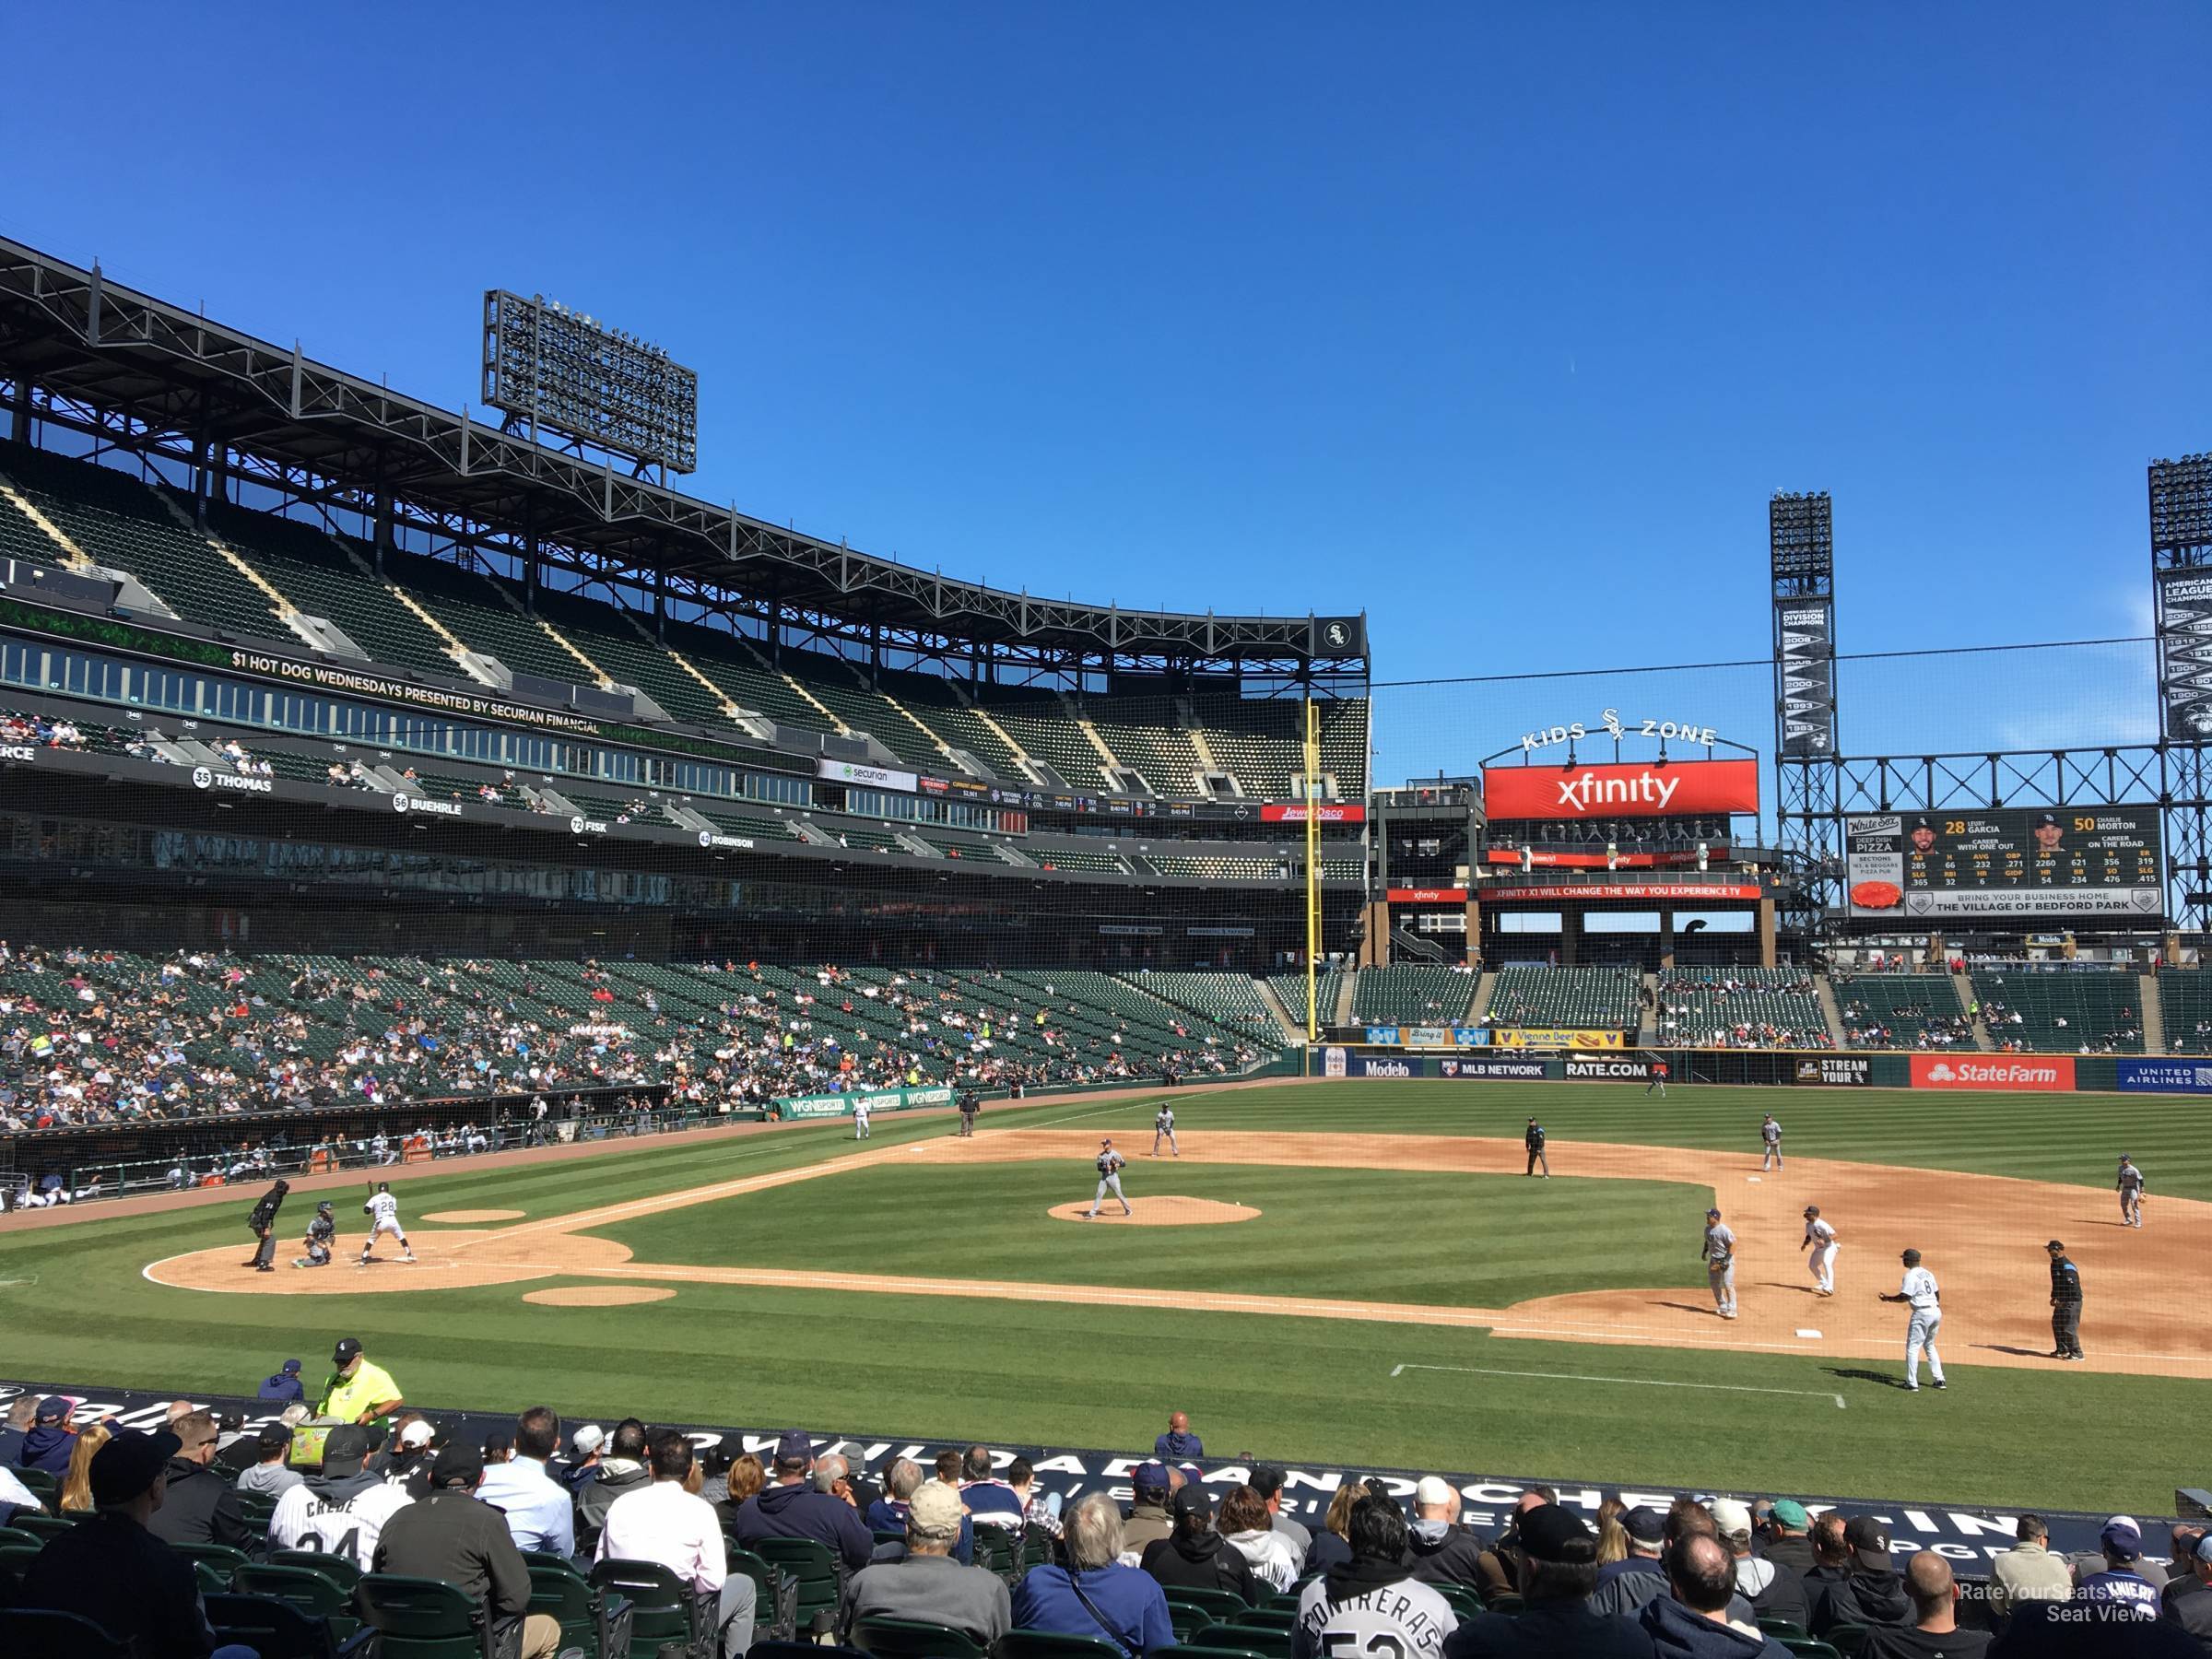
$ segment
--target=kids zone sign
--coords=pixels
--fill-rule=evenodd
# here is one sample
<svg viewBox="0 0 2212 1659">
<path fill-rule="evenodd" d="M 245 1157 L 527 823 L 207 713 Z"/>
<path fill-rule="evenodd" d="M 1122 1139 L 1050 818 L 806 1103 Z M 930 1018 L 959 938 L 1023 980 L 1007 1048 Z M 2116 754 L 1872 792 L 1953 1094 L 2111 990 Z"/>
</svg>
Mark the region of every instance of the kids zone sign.
<svg viewBox="0 0 2212 1659">
<path fill-rule="evenodd" d="M 1485 812 L 1491 821 L 1755 814 L 1759 809 L 1758 762 L 1752 759 L 1558 767 L 1535 764 L 1485 769 L 1483 775 Z"/>
</svg>

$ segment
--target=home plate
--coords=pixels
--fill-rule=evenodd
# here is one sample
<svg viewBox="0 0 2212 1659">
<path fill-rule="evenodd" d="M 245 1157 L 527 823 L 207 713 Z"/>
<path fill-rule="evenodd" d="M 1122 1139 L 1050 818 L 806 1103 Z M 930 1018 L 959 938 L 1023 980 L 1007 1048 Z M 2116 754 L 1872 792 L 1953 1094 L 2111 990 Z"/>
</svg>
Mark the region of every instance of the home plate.
<svg viewBox="0 0 2212 1659">
<path fill-rule="evenodd" d="M 1794 1334 L 1798 1339 L 1814 1340 L 1820 1340 L 1824 1336 L 1819 1329 L 1806 1328 L 1797 1328 Z"/>
</svg>

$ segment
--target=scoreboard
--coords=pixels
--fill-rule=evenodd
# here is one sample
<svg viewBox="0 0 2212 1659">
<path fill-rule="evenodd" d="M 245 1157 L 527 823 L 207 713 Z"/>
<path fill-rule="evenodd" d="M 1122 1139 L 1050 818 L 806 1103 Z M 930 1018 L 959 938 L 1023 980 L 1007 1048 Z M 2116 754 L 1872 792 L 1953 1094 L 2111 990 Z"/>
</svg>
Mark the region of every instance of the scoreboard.
<svg viewBox="0 0 2212 1659">
<path fill-rule="evenodd" d="M 2154 921 L 2164 913 L 2159 812 L 2156 806 L 1979 809 L 1849 817 L 1846 825 L 1850 914 L 1858 918 L 1932 919 L 2099 916 Z"/>
</svg>

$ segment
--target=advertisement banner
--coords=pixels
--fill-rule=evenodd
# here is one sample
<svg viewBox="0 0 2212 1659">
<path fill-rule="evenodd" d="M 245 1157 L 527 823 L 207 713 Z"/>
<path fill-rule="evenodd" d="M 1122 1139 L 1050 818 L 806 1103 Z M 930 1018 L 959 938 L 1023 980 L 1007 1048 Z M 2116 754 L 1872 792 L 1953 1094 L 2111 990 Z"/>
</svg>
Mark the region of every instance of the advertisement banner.
<svg viewBox="0 0 2212 1659">
<path fill-rule="evenodd" d="M 918 793 L 920 781 L 916 773 L 823 757 L 818 760 L 818 776 L 821 779 L 862 787 L 876 788 L 908 794 Z"/>
<path fill-rule="evenodd" d="M 1366 820 L 1366 809 L 1364 804 L 1333 803 L 1324 802 L 1319 808 L 1320 821 L 1324 824 L 1338 823 L 1360 823 Z M 1259 820 L 1264 823 L 1305 823 L 1309 808 L 1302 804 L 1263 804 L 1259 809 Z"/>
<path fill-rule="evenodd" d="M 1755 882 L 1682 883 L 1655 881 L 1644 883 L 1583 883 L 1544 886 L 1520 885 L 1481 889 L 1480 899 L 1492 902 L 1563 902 L 1578 900 L 1721 901 L 1755 901 L 1763 896 L 1763 889 Z"/>
<path fill-rule="evenodd" d="M 1839 1087 L 1872 1087 L 1872 1061 L 1867 1056 L 1823 1055 L 1801 1056 L 1794 1064 L 1793 1080 L 1799 1085 Z"/>
<path fill-rule="evenodd" d="M 2115 1060 L 2117 1089 L 2128 1092 L 2212 1094 L 2212 1063 L 2174 1060 L 2124 1058 Z"/>
<path fill-rule="evenodd" d="M 1468 895 L 1465 888 L 1390 888 L 1386 889 L 1386 900 L 1394 903 L 1463 903 Z"/>
<path fill-rule="evenodd" d="M 1833 753 L 1836 718 L 1832 603 L 1825 599 L 1784 601 L 1778 604 L 1777 649 L 1782 687 L 1783 755 L 1794 758 L 1818 758 Z"/>
<path fill-rule="evenodd" d="M 1641 1054 L 1620 1055 L 1570 1053 L 1565 1059 L 1564 1075 L 1568 1080 L 1649 1082 L 1653 1062 Z"/>
<path fill-rule="evenodd" d="M 1491 1047 L 1506 1049 L 1618 1049 L 1625 1046 L 1624 1034 L 1621 1030 L 1508 1027 L 1495 1030 L 1491 1034 Z"/>
<path fill-rule="evenodd" d="M 1485 770 L 1483 776 L 1485 808 L 1489 821 L 1705 816 L 1759 811 L 1759 766 L 1753 759 L 1593 765 L 1567 769 L 1534 764 Z"/>
<path fill-rule="evenodd" d="M 1486 1048 L 1491 1045 L 1491 1033 L 1488 1028 L 1456 1027 L 1453 1032 L 1453 1045 L 1457 1048 Z"/>
<path fill-rule="evenodd" d="M 1528 849 L 1526 861 L 1531 868 L 1630 868 L 1683 867 L 1694 865 L 1698 855 L 1693 848 L 1654 853 L 1578 853 Z M 1487 864 L 1517 866 L 1523 864 L 1523 850 L 1494 846 L 1486 853 Z M 1725 862 L 1730 853 L 1725 840 L 1706 843 L 1709 862 Z"/>
<path fill-rule="evenodd" d="M 1371 1025 L 1366 1028 L 1366 1041 L 1380 1046 L 1398 1046 L 1401 1041 L 1401 1028 L 1395 1026 Z"/>
<path fill-rule="evenodd" d="M 1495 1079 L 1534 1081 L 1545 1080 L 1550 1070 L 1549 1062 L 1536 1058 L 1512 1058 L 1497 1055 L 1447 1058 L 1437 1062 L 1441 1077 L 1459 1079 Z"/>
<path fill-rule="evenodd" d="M 858 1101 L 865 1100 L 873 1112 L 952 1105 L 955 1093 L 949 1085 L 935 1086 L 779 1098 L 771 1103 L 771 1117 L 782 1121 L 852 1115 Z"/>
<path fill-rule="evenodd" d="M 1418 1048 L 1445 1048 L 1454 1046 L 1453 1028 L 1424 1026 L 1404 1029 L 1403 1041 L 1406 1046 Z"/>
<path fill-rule="evenodd" d="M 1339 1045 L 1330 1045 L 1318 1051 L 1309 1051 L 1308 1073 L 1330 1078 L 1411 1078 L 1434 1077 L 1430 1059 L 1412 1055 L 1401 1056 L 1366 1053 Z"/>
<path fill-rule="evenodd" d="M 1910 1056 L 1910 1079 L 1912 1087 L 1949 1090 L 1985 1090 L 2053 1092 L 2072 1090 L 2076 1085 L 2074 1056 L 2063 1055 L 1983 1056 L 1976 1054 L 1937 1055 L 1916 1053 Z"/>
</svg>

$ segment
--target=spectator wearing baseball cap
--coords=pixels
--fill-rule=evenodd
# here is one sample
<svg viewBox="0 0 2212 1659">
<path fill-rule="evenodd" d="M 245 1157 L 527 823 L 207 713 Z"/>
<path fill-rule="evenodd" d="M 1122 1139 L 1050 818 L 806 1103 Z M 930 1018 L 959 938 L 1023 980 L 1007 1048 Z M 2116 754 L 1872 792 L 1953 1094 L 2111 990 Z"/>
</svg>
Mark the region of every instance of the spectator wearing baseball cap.
<svg viewBox="0 0 2212 1659">
<path fill-rule="evenodd" d="M 958 1491 L 940 1480 L 922 1483 L 908 1502 L 906 1548 L 904 1559 L 871 1564 L 849 1579 L 839 1618 L 839 1631 L 848 1637 L 856 1621 L 872 1616 L 921 1621 L 962 1631 L 987 1650 L 1013 1628 L 1010 1594 L 997 1574 L 951 1559 L 951 1550 L 961 1530 L 962 1507 Z"/>
<path fill-rule="evenodd" d="M 1312 1535 L 1310 1530 L 1282 1508 L 1281 1498 L 1288 1474 L 1280 1465 L 1258 1464 L 1252 1467 L 1250 1483 L 1266 1502 L 1274 1530 L 1289 1539 L 1298 1553 L 1302 1569 L 1312 1548 Z"/>
<path fill-rule="evenodd" d="M 1409 1559 L 1414 1579 L 1426 1583 L 1455 1583 L 1477 1588 L 1481 1582 L 1479 1562 L 1483 1547 L 1482 1538 L 1459 1524 L 1463 1506 L 1458 1490 L 1441 1477 L 1429 1475 L 1418 1481 L 1414 1491 L 1414 1518 L 1408 1528 Z"/>
<path fill-rule="evenodd" d="M 172 1433 L 127 1430 L 116 1431 L 92 1458 L 88 1473 L 95 1514 L 49 1540 L 25 1571 L 13 1605 L 20 1609 L 67 1612 L 88 1619 L 144 1659 L 202 1659 L 217 1651 L 192 1563 L 147 1529 L 166 1497 L 167 1477 L 180 1441 Z"/>
<path fill-rule="evenodd" d="M 747 1545 L 769 1537 L 805 1537 L 823 1544 L 841 1558 L 850 1571 L 868 1565 L 874 1552 L 874 1539 L 851 1504 L 831 1494 L 814 1490 L 806 1477 L 812 1464 L 812 1443 L 805 1432 L 791 1430 L 779 1437 L 774 1452 L 771 1483 L 741 1507 L 730 1529 L 738 1541 Z M 959 1508 L 957 1490 L 947 1488 Z M 927 1486 L 916 1492 L 916 1501 Z"/>
<path fill-rule="evenodd" d="M 647 1461 L 648 1435 L 643 1422 L 631 1417 L 618 1423 L 604 1443 L 594 1479 L 578 1488 L 575 1500 L 577 1542 L 580 1551 L 586 1551 L 595 1541 L 608 1510 L 620 1497 L 650 1485 L 652 1477 Z"/>
<path fill-rule="evenodd" d="M 1289 1541 L 1272 1529 L 1265 1500 L 1253 1488 L 1241 1484 L 1230 1488 L 1222 1496 L 1215 1527 L 1230 1546 L 1244 1556 L 1254 1575 L 1271 1590 L 1279 1593 L 1292 1588 L 1300 1575 L 1300 1559 Z"/>
<path fill-rule="evenodd" d="M 2199 1536 L 2187 1555 L 2178 1555 L 2173 1562 L 2174 1575 L 2161 1592 L 2162 1617 L 2166 1622 L 2177 1625 L 2198 1643 L 2206 1653 L 2212 1653 L 2212 1531 Z"/>
<path fill-rule="evenodd" d="M 1119 1562 L 1127 1543 L 1120 1509 L 1109 1493 L 1094 1491 L 1079 1499 L 1065 1514 L 1063 1531 L 1065 1563 L 1034 1567 L 1023 1578 L 1013 1594 L 1015 1628 L 1097 1639 L 1101 1632 L 1128 1655 L 1148 1653 L 1173 1645 L 1176 1640 L 1163 1590 L 1147 1573 Z"/>
<path fill-rule="evenodd" d="M 1814 1545 L 1824 1567 L 1832 1563 L 1841 1571 L 1818 1572 L 1807 1578 L 1809 1632 L 1818 1638 L 1836 1624 L 1885 1625 L 1909 1622 L 1912 1607 L 1893 1565 L 1888 1535 L 1881 1523 L 1870 1515 L 1842 1519 L 1830 1513 L 1813 1531 Z M 1831 1542 L 1831 1528 L 1841 1529 Z"/>
<path fill-rule="evenodd" d="M 1234 1592 L 1249 1605 L 1256 1605 L 1266 1591 L 1242 1555 L 1230 1547 L 1214 1527 L 1214 1503 L 1210 1493 L 1202 1485 L 1187 1484 L 1175 1490 L 1167 1506 L 1172 1528 L 1169 1535 L 1144 1547 L 1139 1565 L 1165 1588 L 1226 1589 Z"/>
<path fill-rule="evenodd" d="M 1637 1505 L 1623 1511 L 1618 1518 L 1627 1538 L 1629 1553 L 1623 1559 L 1605 1565 L 1598 1571 L 1591 1603 L 1593 1612 L 1602 1616 L 1632 1617 L 1644 1606 L 1665 1593 L 1665 1581 L 1660 1558 L 1665 1537 L 1665 1515 L 1647 1505 Z"/>
<path fill-rule="evenodd" d="M 294 1437 L 290 1429 L 276 1421 L 262 1427 L 254 1438 L 255 1462 L 237 1475 L 234 1484 L 237 1490 L 276 1500 L 292 1488 L 302 1483 L 304 1477 L 288 1465 Z"/>
<path fill-rule="evenodd" d="M 662 1430 L 652 1436 L 647 1448 L 652 1482 L 621 1497 L 609 1511 L 595 1550 L 597 1560 L 649 1560 L 669 1569 L 704 1603 L 711 1604 L 723 1654 L 740 1655 L 751 1645 L 756 1612 L 756 1588 L 747 1575 L 726 1572 L 726 1550 L 719 1517 L 707 1500 L 685 1490 L 696 1456 L 688 1438 L 677 1430 Z"/>
<path fill-rule="evenodd" d="M 429 1468 L 429 1495 L 405 1506 L 382 1528 L 372 1556 L 373 1571 L 443 1581 L 488 1606 L 495 1651 L 519 1653 L 520 1659 L 553 1659 L 560 1644 L 560 1627 L 553 1617 L 527 1614 L 531 1592 L 530 1573 L 500 1513 L 473 1496 L 485 1473 L 480 1449 L 462 1441 L 439 1451 Z"/>
<path fill-rule="evenodd" d="M 69 1425 L 75 1404 L 66 1397 L 56 1395 L 41 1398 L 35 1406 L 32 1425 L 25 1435 L 17 1461 L 18 1467 L 42 1470 L 60 1477 L 67 1473 L 76 1430 Z"/>
<path fill-rule="evenodd" d="M 315 1415 L 364 1425 L 396 1412 L 404 1404 L 403 1393 L 388 1371 L 366 1359 L 359 1339 L 349 1336 L 337 1342 L 333 1356 L 334 1371 L 324 1382 Z"/>
<path fill-rule="evenodd" d="M 1721 1539 L 1735 1561 L 1737 1593 L 1748 1602 L 1757 1619 L 1783 1619 L 1804 1630 L 1809 1618 L 1809 1599 L 1804 1581 L 1795 1571 L 1767 1558 L 1755 1557 L 1752 1550 L 1753 1526 L 1750 1511 L 1740 1500 L 1715 1497 L 1708 1506 Z"/>
<path fill-rule="evenodd" d="M 1139 1464 L 1131 1472 L 1133 1504 L 1124 1525 L 1125 1551 L 1140 1555 L 1153 1543 L 1170 1536 L 1173 1528 L 1167 1506 L 1175 1483 L 1166 1464 L 1156 1460 Z"/>
<path fill-rule="evenodd" d="M 1519 1528 L 1526 1572 L 1523 1591 L 1524 1606 L 1521 1614 L 1485 1613 L 1461 1624 L 1444 1642 L 1445 1659 L 1651 1659 L 1652 1640 L 1627 1619 L 1595 1613 L 1589 1603 L 1598 1578 L 1595 1535 L 1577 1514 L 1555 1502 L 1524 1512 Z"/>
<path fill-rule="evenodd" d="M 293 1358 L 285 1360 L 277 1372 L 267 1377 L 260 1383 L 256 1395 L 256 1400 L 280 1406 L 294 1402 L 304 1402 L 304 1386 L 301 1379 L 302 1360 Z"/>
<path fill-rule="evenodd" d="M 904 1534 L 912 1499 L 925 1481 L 920 1465 L 911 1458 L 896 1457 L 883 1470 L 883 1495 L 869 1503 L 863 1520 L 873 1538 L 877 1534 Z M 960 1533 L 951 1552 L 952 1559 L 964 1564 L 972 1564 L 973 1541 L 972 1522 L 963 1507 Z M 904 1541 L 886 1540 L 877 1546 L 872 1558 L 877 1560 L 895 1560 L 904 1557 Z"/>
<path fill-rule="evenodd" d="M 370 1447 L 368 1431 L 358 1425 L 332 1427 L 324 1440 L 322 1470 L 280 1497 L 269 1523 L 268 1535 L 272 1548 L 317 1548 L 335 1552 L 349 1547 L 357 1564 L 367 1570 L 384 1524 L 413 1500 L 405 1487 L 389 1485 L 366 1466 Z"/>
<path fill-rule="evenodd" d="M 2121 1604 L 2134 1610 L 2138 1618 L 2157 1618 L 2159 1608 L 2159 1590 L 2143 1571 L 2144 1543 L 2139 1526 L 2127 1517 L 2114 1517 L 2100 1530 L 2100 1538 L 2105 1569 L 2082 1576 L 2074 1598 L 2080 1602 Z"/>
<path fill-rule="evenodd" d="M 1769 1511 L 1770 1535 L 1760 1553 L 1780 1567 L 1787 1568 L 1802 1577 L 1811 1571 L 1816 1562 L 1808 1535 L 1810 1517 L 1801 1501 L 1787 1498 L 1775 1500 Z"/>
<path fill-rule="evenodd" d="M 600 1461 L 600 1452 L 606 1440 L 606 1432 L 596 1424 L 586 1424 L 574 1431 L 571 1438 L 569 1460 L 557 1469 L 557 1477 L 573 1496 L 596 1478 Z"/>
</svg>

